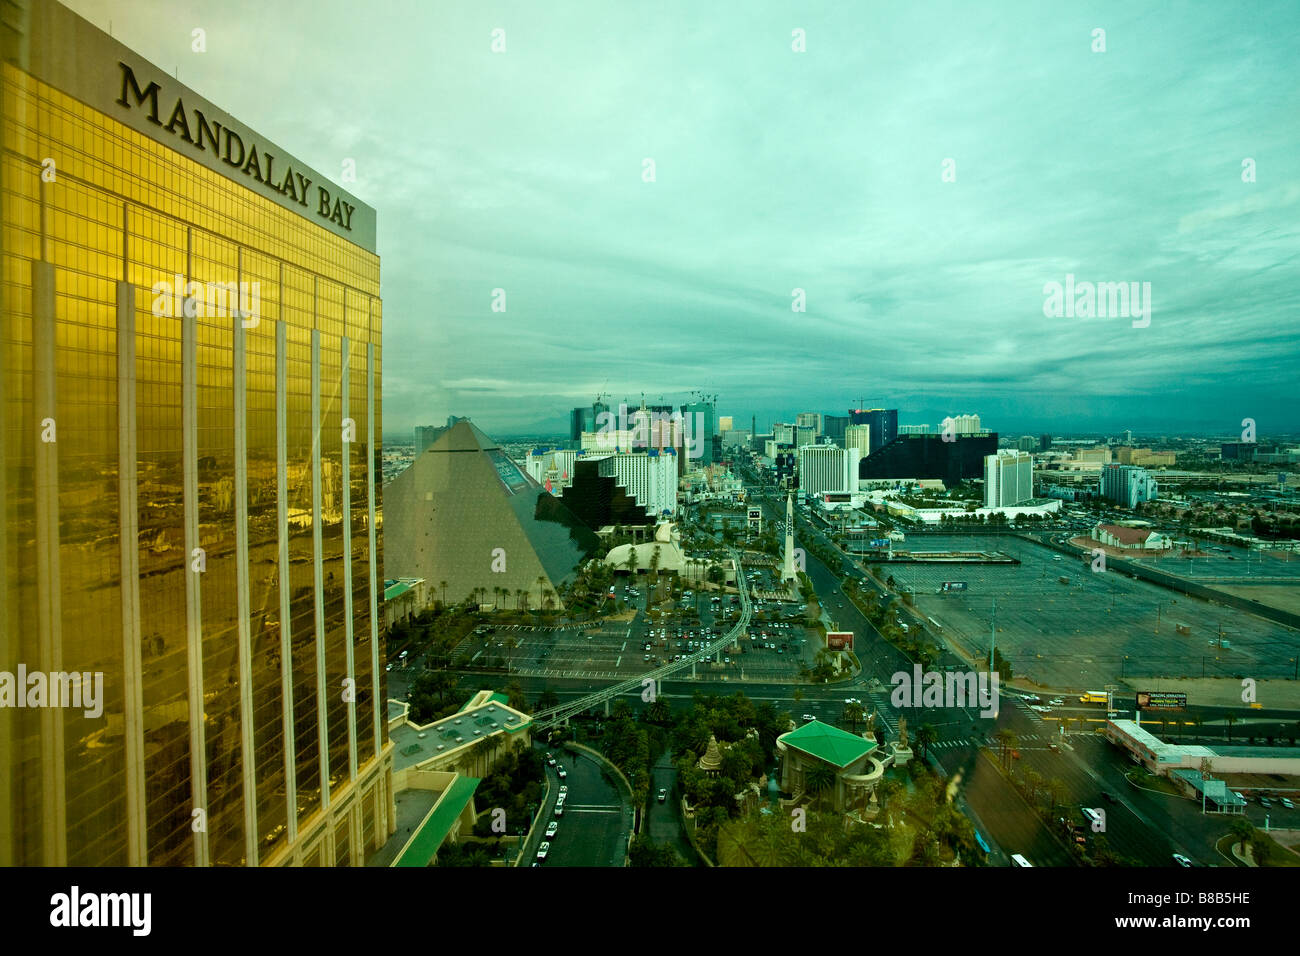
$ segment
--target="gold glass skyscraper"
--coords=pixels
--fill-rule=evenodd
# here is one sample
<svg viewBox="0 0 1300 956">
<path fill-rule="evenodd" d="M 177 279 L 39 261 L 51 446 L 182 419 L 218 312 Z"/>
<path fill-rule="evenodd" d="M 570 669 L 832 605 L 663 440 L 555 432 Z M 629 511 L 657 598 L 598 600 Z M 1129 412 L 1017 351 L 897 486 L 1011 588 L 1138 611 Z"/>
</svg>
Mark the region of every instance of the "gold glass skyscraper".
<svg viewBox="0 0 1300 956">
<path fill-rule="evenodd" d="M 393 830 L 391 750 L 386 731 L 380 540 L 381 307 L 374 210 L 52 0 L 20 0 L 4 23 L 0 168 L 0 834 L 2 865 L 356 865 Z"/>
</svg>

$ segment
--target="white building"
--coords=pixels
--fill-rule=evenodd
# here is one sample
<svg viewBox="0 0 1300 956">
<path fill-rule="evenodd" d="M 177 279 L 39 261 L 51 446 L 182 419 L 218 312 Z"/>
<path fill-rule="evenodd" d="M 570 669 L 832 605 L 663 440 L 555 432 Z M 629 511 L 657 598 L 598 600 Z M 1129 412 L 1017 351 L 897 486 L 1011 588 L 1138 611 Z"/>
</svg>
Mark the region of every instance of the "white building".
<svg viewBox="0 0 1300 956">
<path fill-rule="evenodd" d="M 552 494 L 559 495 L 572 484 L 574 462 L 582 453 L 576 450 L 551 448 L 546 450 L 540 448 L 529 451 L 525 460 L 525 471 L 537 482 L 548 487 Z"/>
<path fill-rule="evenodd" d="M 1033 478 L 1032 455 L 1024 451 L 1001 449 L 994 455 L 986 456 L 984 460 L 985 472 L 985 507 L 990 508 L 1012 507 L 1033 498 Z"/>
<path fill-rule="evenodd" d="M 832 445 L 808 445 L 798 449 L 799 488 L 804 495 L 816 495 L 824 492 L 857 491 L 858 464 L 862 454 L 856 449 L 845 449 Z"/>
<path fill-rule="evenodd" d="M 846 427 L 845 434 L 845 449 L 857 449 L 860 453 L 860 457 L 867 457 L 870 453 L 870 426 L 865 424 L 855 425 L 851 424 Z"/>
<path fill-rule="evenodd" d="M 620 453 L 600 457 L 594 456 L 599 462 L 599 474 L 603 477 L 613 477 L 651 516 L 675 515 L 677 506 L 678 479 L 676 453 L 671 450 L 659 451 L 652 449 L 648 452 Z"/>
<path fill-rule="evenodd" d="M 795 427 L 795 441 L 796 447 L 817 444 L 819 438 L 817 429 L 813 426 L 808 426 L 800 425 Z"/>
<path fill-rule="evenodd" d="M 1130 508 L 1134 507 L 1137 503 L 1155 500 L 1158 495 L 1158 485 L 1147 470 L 1136 466 L 1111 463 L 1104 466 L 1101 471 L 1100 492 L 1102 497 Z"/>
<path fill-rule="evenodd" d="M 1094 527 L 1093 538 L 1104 545 L 1129 550 L 1166 550 L 1172 547 L 1172 542 L 1169 536 L 1149 529 L 1099 523 Z"/>
<path fill-rule="evenodd" d="M 945 426 L 951 425 L 951 434 L 976 434 L 981 432 L 980 416 L 976 414 L 962 414 L 945 419 L 941 426 L 941 432 Z"/>
<path fill-rule="evenodd" d="M 779 444 L 794 444 L 794 433 L 795 425 L 787 423 L 773 423 L 773 440 Z"/>
</svg>

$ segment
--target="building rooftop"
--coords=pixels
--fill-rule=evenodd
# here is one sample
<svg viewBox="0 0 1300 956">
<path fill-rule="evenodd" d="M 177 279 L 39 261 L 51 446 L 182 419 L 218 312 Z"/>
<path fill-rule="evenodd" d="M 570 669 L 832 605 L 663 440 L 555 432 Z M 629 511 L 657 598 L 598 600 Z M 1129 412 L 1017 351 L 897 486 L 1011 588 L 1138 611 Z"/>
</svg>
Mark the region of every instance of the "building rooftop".
<svg viewBox="0 0 1300 956">
<path fill-rule="evenodd" d="M 400 867 L 426 867 L 447 836 L 452 826 L 471 799 L 481 779 L 458 775 L 450 788 L 444 792 L 432 812 L 406 846 L 398 858 L 392 865 Z"/>
<path fill-rule="evenodd" d="M 1130 527 L 1113 524 L 1099 524 L 1098 530 L 1105 531 L 1123 544 L 1140 544 L 1146 542 L 1153 532 L 1147 528 Z"/>
<path fill-rule="evenodd" d="M 785 744 L 840 768 L 845 767 L 878 748 L 876 743 L 860 736 L 824 723 L 814 720 L 778 738 Z"/>
<path fill-rule="evenodd" d="M 498 733 L 515 734 L 531 726 L 531 720 L 528 716 L 511 708 L 497 694 L 481 691 L 470 703 L 456 713 L 424 726 L 416 726 L 408 721 L 392 729 L 390 736 L 394 746 L 394 769 L 399 770 L 421 764 L 435 757 L 445 756 Z"/>
</svg>

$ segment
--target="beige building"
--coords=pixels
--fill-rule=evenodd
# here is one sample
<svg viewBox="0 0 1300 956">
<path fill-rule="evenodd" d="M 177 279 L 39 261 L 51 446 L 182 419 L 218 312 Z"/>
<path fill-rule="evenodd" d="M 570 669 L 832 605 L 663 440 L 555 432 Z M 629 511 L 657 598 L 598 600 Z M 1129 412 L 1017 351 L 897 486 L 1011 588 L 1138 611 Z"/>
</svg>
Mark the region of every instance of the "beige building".
<svg viewBox="0 0 1300 956">
<path fill-rule="evenodd" d="M 812 796 L 813 775 L 818 767 L 828 767 L 835 777 L 830 802 L 837 812 L 865 805 L 881 780 L 887 762 L 874 756 L 877 746 L 875 741 L 815 720 L 778 737 L 776 747 L 780 763 L 780 789 L 797 800 L 804 795 Z"/>
</svg>

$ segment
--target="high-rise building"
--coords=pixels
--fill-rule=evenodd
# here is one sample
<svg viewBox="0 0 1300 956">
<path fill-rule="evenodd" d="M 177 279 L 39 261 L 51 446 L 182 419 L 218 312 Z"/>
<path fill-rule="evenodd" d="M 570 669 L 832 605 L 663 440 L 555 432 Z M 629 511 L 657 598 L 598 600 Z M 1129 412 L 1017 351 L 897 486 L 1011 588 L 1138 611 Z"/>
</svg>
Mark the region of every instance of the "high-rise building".
<svg viewBox="0 0 1300 956">
<path fill-rule="evenodd" d="M 417 455 L 422 453 L 435 442 L 445 429 L 439 426 L 416 426 L 414 430 L 415 448 L 415 452 Z"/>
<path fill-rule="evenodd" d="M 997 453 L 998 434 L 991 432 L 971 435 L 958 435 L 946 442 L 943 435 L 901 435 L 883 448 L 874 451 L 860 463 L 859 474 L 861 479 L 940 479 L 950 488 L 964 480 L 982 477 L 984 456 Z"/>
<path fill-rule="evenodd" d="M 989 508 L 1011 507 L 1029 501 L 1033 496 L 1033 460 L 1031 455 L 1024 451 L 1003 449 L 984 458 L 984 478 L 985 506 Z"/>
<path fill-rule="evenodd" d="M 822 416 L 822 434 L 834 442 L 843 446 L 845 438 L 845 432 L 850 423 L 848 415 L 837 415 L 827 414 Z"/>
<path fill-rule="evenodd" d="M 795 447 L 801 447 L 819 443 L 817 430 L 812 426 L 796 426 L 795 431 Z"/>
<path fill-rule="evenodd" d="M 719 416 L 718 421 L 718 432 L 721 434 L 734 429 L 734 416 Z"/>
<path fill-rule="evenodd" d="M 870 427 L 866 425 L 850 425 L 845 428 L 844 445 L 845 449 L 855 449 L 860 452 L 860 457 L 865 458 L 871 452 L 870 439 Z"/>
<path fill-rule="evenodd" d="M 1049 434 L 1042 434 L 1039 439 L 1041 451 L 1047 451 L 1051 448 L 1052 442 L 1052 436 Z"/>
<path fill-rule="evenodd" d="M 1141 502 L 1156 500 L 1158 496 L 1158 484 L 1144 468 L 1113 463 L 1105 465 L 1102 469 L 1099 489 L 1102 497 L 1130 508 Z"/>
<path fill-rule="evenodd" d="M 773 423 L 773 439 L 779 444 L 786 444 L 793 445 L 795 441 L 795 425 L 787 423 Z"/>
<path fill-rule="evenodd" d="M 857 491 L 857 470 L 860 453 L 855 449 L 845 449 L 832 445 L 808 445 L 798 449 L 799 485 L 800 491 L 806 494 L 818 494 L 829 491 Z"/>
<path fill-rule="evenodd" d="M 979 434 L 982 430 L 979 414 L 962 414 L 946 418 L 940 425 L 940 432 L 947 431 L 951 434 L 963 435 L 970 434 Z"/>
<path fill-rule="evenodd" d="M 576 443 L 580 442 L 582 434 L 586 432 L 595 432 L 609 420 L 601 415 L 607 415 L 610 410 L 607 404 L 597 401 L 590 405 L 573 408 L 570 413 L 570 424 L 569 437 L 571 442 Z"/>
<path fill-rule="evenodd" d="M 684 403 L 681 408 L 686 436 L 691 446 L 688 452 L 688 465 L 708 466 L 714 463 L 714 454 L 713 439 L 715 432 L 716 409 L 712 402 L 701 402 Z"/>
<path fill-rule="evenodd" d="M 21 0 L 0 29 L 0 257 L 4 299 L 0 318 L 0 671 L 82 676 L 75 690 L 97 688 L 95 706 L 0 707 L 0 865 L 356 865 L 388 839 L 393 812 L 381 596 L 381 300 L 374 210 L 54 0 Z M 266 96 L 299 98 L 315 91 L 266 88 Z"/>
<path fill-rule="evenodd" d="M 816 433 L 821 434 L 822 428 L 822 414 L 813 412 L 797 413 L 796 420 L 796 427 L 812 428 Z"/>
<path fill-rule="evenodd" d="M 900 435 L 930 434 L 935 433 L 935 426 L 928 424 L 916 424 L 912 425 L 900 425 L 897 432 Z"/>
<path fill-rule="evenodd" d="M 1023 451 L 1033 451 L 1037 449 L 1039 444 L 1038 440 L 1031 435 L 1021 436 L 1017 441 L 1017 449 Z"/>
<path fill-rule="evenodd" d="M 898 409 L 856 409 L 848 411 L 852 424 L 867 424 L 870 428 L 870 446 L 874 449 L 880 449 L 898 435 Z"/>
</svg>

